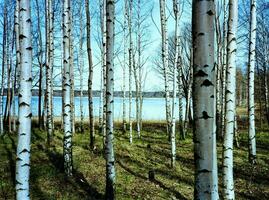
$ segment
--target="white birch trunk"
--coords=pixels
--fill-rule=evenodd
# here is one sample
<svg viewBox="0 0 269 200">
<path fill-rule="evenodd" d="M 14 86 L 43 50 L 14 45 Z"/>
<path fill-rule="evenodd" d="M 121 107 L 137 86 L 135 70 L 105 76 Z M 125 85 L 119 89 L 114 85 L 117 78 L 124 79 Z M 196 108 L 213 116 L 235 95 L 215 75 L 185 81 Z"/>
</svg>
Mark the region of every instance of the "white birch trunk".
<svg viewBox="0 0 269 200">
<path fill-rule="evenodd" d="M 48 145 L 50 145 L 52 137 L 52 131 L 53 133 L 52 126 L 52 79 L 53 51 L 53 23 L 52 0 L 46 0 L 46 17 L 47 15 L 46 34 L 47 32 L 46 41 L 47 46 L 46 49 L 46 57 L 47 55 L 46 62 L 46 94 L 47 102 L 46 106 L 47 116 L 47 141 Z"/>
<path fill-rule="evenodd" d="M 177 80 L 177 67 L 181 67 L 179 65 L 179 37 L 178 33 L 179 13 L 179 9 L 178 0 L 173 0 L 173 6 L 175 21 L 175 32 L 174 36 L 175 44 L 175 56 L 174 60 L 173 77 L 173 90 L 172 109 L 172 120 L 171 139 L 171 167 L 174 167 L 176 158 L 176 132 L 175 134 L 176 126 L 176 122 L 175 111 L 177 104 L 176 100 L 177 96 L 176 84 Z"/>
<path fill-rule="evenodd" d="M 218 190 L 217 156 L 216 147 L 216 120 L 215 111 L 216 107 L 215 86 L 214 53 L 214 22 L 215 8 L 214 1 L 207 1 L 193 0 L 193 24 L 193 57 L 194 75 L 193 96 L 194 118 L 194 149 L 195 171 L 195 180 L 194 199 L 212 199 L 216 200 L 219 199 Z"/>
<path fill-rule="evenodd" d="M 167 26 L 166 7 L 166 0 L 159 0 L 160 8 L 161 27 L 162 41 L 162 58 L 164 73 L 164 77 L 165 97 L 166 114 L 167 128 L 167 133 L 170 141 L 171 133 L 171 113 L 169 93 L 168 80 L 168 73 L 167 75 L 168 67 L 168 43 Z"/>
<path fill-rule="evenodd" d="M 106 164 L 106 199 L 115 199 L 115 177 L 116 179 L 115 163 L 113 143 L 114 143 L 113 128 L 113 108 L 114 100 L 113 96 L 114 88 L 114 32 L 115 4 L 114 0 L 106 0 L 106 32 L 107 30 L 106 39 L 106 74 L 107 78 L 106 91 L 106 144 L 105 152 Z"/>
<path fill-rule="evenodd" d="M 129 141 L 131 144 L 133 139 L 132 134 L 132 78 L 133 60 L 133 49 L 132 32 L 132 14 L 133 0 L 129 0 L 129 4 L 128 8 L 129 10 L 128 19 L 129 37 Z"/>
<path fill-rule="evenodd" d="M 6 35 L 7 17 L 7 6 L 5 1 L 4 8 L 4 22 L 3 26 L 2 47 L 2 66 L 1 83 L 0 100 L 0 134 L 1 136 L 4 132 L 3 119 L 3 105 L 4 87 L 4 82 L 5 76 L 4 78 L 5 72 L 5 67 L 6 49 L 5 50 L 6 42 Z M 18 10 L 17 12 L 19 12 Z M 17 3 L 18 5 L 18 2 Z M 19 25 L 19 22 L 18 23 Z"/>
<path fill-rule="evenodd" d="M 224 12 L 223 27 L 223 54 L 222 77 L 222 94 L 221 99 L 222 97 L 221 114 L 221 129 L 219 132 L 221 133 L 220 137 L 223 139 L 224 134 L 225 130 L 225 117 L 226 95 L 225 93 L 226 89 L 226 80 L 227 62 L 227 14 L 227 4 L 226 0 L 224 0 L 223 5 Z"/>
<path fill-rule="evenodd" d="M 90 146 L 92 150 L 94 147 L 94 142 L 95 138 L 94 131 L 94 125 L 93 106 L 93 97 L 92 88 L 93 70 L 92 52 L 91 49 L 91 21 L 89 8 L 88 1 L 86 0 L 86 9 L 87 27 L 87 46 L 88 60 L 89 68 L 88 87 L 88 92 L 89 110 L 89 115 L 90 141 Z"/>
<path fill-rule="evenodd" d="M 229 17 L 228 21 L 227 56 L 227 71 L 226 84 L 226 88 L 225 92 L 226 96 L 225 127 L 224 139 L 223 148 L 223 181 L 224 199 L 230 200 L 235 199 L 234 189 L 233 172 L 233 142 L 235 122 L 236 96 L 236 59 L 237 41 L 236 36 L 237 32 L 238 16 L 238 0 L 229 0 Z"/>
<path fill-rule="evenodd" d="M 123 133 L 126 133 L 126 123 L 127 125 L 126 118 L 126 66 L 127 50 L 127 43 L 128 39 L 127 30 L 128 9 L 127 0 L 124 0 L 124 25 L 123 29 L 124 33 L 124 52 L 123 75 L 123 111 L 122 115 L 123 121 Z"/>
<path fill-rule="evenodd" d="M 83 102 L 83 78 L 84 74 L 83 55 L 83 37 L 84 33 L 83 24 L 83 11 L 82 13 L 83 6 L 82 6 L 83 4 L 81 0 L 80 9 L 80 18 L 79 16 L 80 22 L 80 31 L 79 48 L 79 56 L 78 61 L 79 59 L 79 64 L 80 82 L 80 132 L 83 133 L 84 131 L 83 122 L 84 124 L 84 119 Z"/>
<path fill-rule="evenodd" d="M 71 66 L 70 45 L 70 36 L 71 32 L 70 21 L 70 17 L 71 13 L 70 8 L 70 0 L 64 0 L 63 3 L 63 57 L 64 75 L 63 80 L 64 78 L 63 102 L 64 110 L 63 116 L 64 114 L 64 144 L 63 148 L 64 162 L 64 169 L 67 176 L 72 176 L 72 172 L 73 168 L 72 163 L 72 125 L 71 114 L 72 116 L 71 109 L 71 81 L 70 70 Z"/>
<path fill-rule="evenodd" d="M 103 7 L 102 22 L 101 26 L 102 30 L 102 40 L 103 44 L 102 51 L 103 71 L 103 98 L 104 100 L 105 102 L 106 95 L 106 86 L 107 82 L 106 71 L 106 34 L 107 36 L 106 27 L 106 5 L 107 1 L 105 0 L 103 0 Z M 103 128 L 102 126 L 103 137 L 104 147 L 105 147 L 106 129 L 106 101 L 105 103 L 104 101 L 103 109 Z"/>
<path fill-rule="evenodd" d="M 31 103 L 32 75 L 32 48 L 31 29 L 31 25 L 30 4 L 30 0 L 21 0 L 16 2 L 19 3 L 19 48 L 16 50 L 20 52 L 20 75 L 19 100 L 19 119 L 18 142 L 17 146 L 16 169 L 16 200 L 26 200 L 30 199 L 29 188 L 30 162 L 30 154 L 31 132 L 31 119 L 32 115 L 31 110 Z"/>
<path fill-rule="evenodd" d="M 253 164 L 257 163 L 256 162 L 256 142 L 255 123 L 255 112 L 254 91 L 254 75 L 256 60 L 256 51 L 255 47 L 256 43 L 256 28 L 257 24 L 256 13 L 256 0 L 251 0 L 250 11 L 250 35 L 249 50 L 248 71 L 248 113 L 249 127 L 248 131 L 249 149 L 249 162 Z"/>
</svg>

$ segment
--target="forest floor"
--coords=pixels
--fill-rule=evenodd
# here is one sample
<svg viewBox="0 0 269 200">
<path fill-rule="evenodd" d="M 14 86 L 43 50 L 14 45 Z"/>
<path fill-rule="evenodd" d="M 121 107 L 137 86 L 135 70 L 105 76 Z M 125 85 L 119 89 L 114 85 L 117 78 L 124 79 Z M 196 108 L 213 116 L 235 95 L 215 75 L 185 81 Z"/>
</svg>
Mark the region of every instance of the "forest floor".
<svg viewBox="0 0 269 200">
<path fill-rule="evenodd" d="M 191 134 L 188 134 L 186 140 L 177 140 L 177 155 L 176 168 L 170 169 L 170 147 L 163 123 L 145 123 L 141 135 L 141 139 L 137 139 L 137 132 L 133 132 L 134 137 L 133 144 L 129 144 L 128 133 L 124 135 L 116 126 L 115 135 L 115 146 L 116 168 L 116 191 L 117 199 L 121 200 L 128 199 L 178 199 L 182 200 L 189 199 L 193 199 L 194 171 L 193 146 Z M 54 141 L 49 151 L 46 147 L 46 133 L 34 128 L 32 132 L 31 163 L 31 174 L 30 181 L 31 199 L 36 200 L 70 200 L 103 199 L 105 190 L 105 159 L 104 161 L 102 142 L 103 138 L 100 134 L 96 134 L 96 148 L 93 152 L 89 148 L 89 136 L 88 132 L 75 134 L 73 138 L 73 152 L 74 174 L 72 178 L 66 178 L 63 173 L 62 144 L 63 134 L 59 131 L 55 131 Z M 257 129 L 257 151 L 258 163 L 253 170 L 248 162 L 247 143 L 247 134 L 246 130 L 240 130 L 240 140 L 241 148 L 234 148 L 234 171 L 236 195 L 236 199 L 269 200 L 269 126 L 261 130 Z M 0 199 L 15 199 L 15 178 L 16 134 L 5 134 L 0 140 Z M 220 167 L 221 165 L 221 155 L 222 145 L 218 142 L 218 161 Z M 150 170 L 155 170 L 155 180 L 151 181 L 147 178 Z M 219 166 L 219 183 L 221 186 L 221 169 Z"/>
</svg>

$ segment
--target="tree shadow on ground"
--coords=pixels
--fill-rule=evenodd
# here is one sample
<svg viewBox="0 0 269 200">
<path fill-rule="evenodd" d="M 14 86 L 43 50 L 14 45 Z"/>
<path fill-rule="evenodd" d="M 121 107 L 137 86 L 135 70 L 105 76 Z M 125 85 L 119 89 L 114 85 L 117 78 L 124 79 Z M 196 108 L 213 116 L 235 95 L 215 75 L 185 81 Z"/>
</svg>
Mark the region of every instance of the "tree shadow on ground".
<svg viewBox="0 0 269 200">
<path fill-rule="evenodd" d="M 131 162 L 134 166 L 134 164 L 138 166 L 138 169 L 144 168 L 145 169 L 148 171 L 149 171 L 149 167 L 146 166 L 141 162 L 137 160 L 132 160 L 130 157 L 126 156 L 117 155 L 118 161 L 117 160 L 118 165 L 124 169 L 126 171 L 134 176 L 144 180 L 146 181 L 149 180 L 147 177 L 141 174 L 134 171 L 129 167 L 128 166 L 123 164 L 123 162 L 127 164 L 128 163 L 130 164 Z M 183 196 L 183 195 L 171 188 L 165 185 L 160 181 L 156 179 L 155 179 L 151 181 L 151 182 L 165 190 L 169 191 L 171 193 L 177 198 L 183 200 L 187 199 Z M 160 170 L 153 170 L 159 174 L 167 177 L 167 174 Z"/>
<path fill-rule="evenodd" d="M 75 169 L 73 169 L 73 176 L 71 177 L 66 177 L 65 180 L 67 183 L 71 185 L 74 189 L 80 193 L 79 195 L 83 197 L 83 199 L 94 200 L 100 199 L 104 199 L 104 195 L 98 192 L 96 188 L 92 187 L 87 181 L 83 174 Z M 63 165 L 64 161 L 63 159 L 63 155 L 62 155 L 58 153 L 54 150 L 54 152 L 50 151 L 47 151 L 47 156 L 48 156 L 51 163 L 58 169 L 60 173 L 64 173 L 64 169 Z M 79 192 L 82 188 L 83 192 Z M 86 198 L 85 196 L 86 193 Z"/>
</svg>

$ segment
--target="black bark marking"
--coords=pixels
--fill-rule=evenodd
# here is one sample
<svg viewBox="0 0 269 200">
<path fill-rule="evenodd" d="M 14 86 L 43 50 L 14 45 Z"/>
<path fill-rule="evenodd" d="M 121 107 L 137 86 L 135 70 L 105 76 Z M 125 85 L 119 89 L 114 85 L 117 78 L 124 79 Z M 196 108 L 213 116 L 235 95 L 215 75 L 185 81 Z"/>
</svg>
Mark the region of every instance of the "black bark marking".
<svg viewBox="0 0 269 200">
<path fill-rule="evenodd" d="M 210 118 L 212 118 L 214 117 L 210 117 L 206 111 L 204 111 L 203 110 L 201 119 L 205 119 L 206 120 Z"/>
<path fill-rule="evenodd" d="M 27 152 L 30 153 L 30 151 L 26 149 L 23 149 L 19 154 Z"/>
<path fill-rule="evenodd" d="M 200 70 L 193 76 L 198 77 L 206 77 L 209 75 L 202 70 Z"/>
<path fill-rule="evenodd" d="M 206 80 L 205 79 L 201 85 L 201 86 L 210 87 L 208 86 L 213 86 L 212 82 L 207 79 Z"/>
<path fill-rule="evenodd" d="M 201 169 L 203 170 L 198 170 L 198 173 L 209 173 L 212 172 L 206 169 Z"/>
<path fill-rule="evenodd" d="M 21 102 L 19 105 L 19 107 L 22 106 L 31 106 L 25 102 Z"/>
<path fill-rule="evenodd" d="M 207 11 L 207 14 L 211 16 L 215 14 L 214 13 L 212 10 L 208 10 L 210 11 Z"/>
<path fill-rule="evenodd" d="M 32 113 L 28 113 L 30 114 L 25 117 L 27 118 L 31 118 L 32 117 Z"/>
</svg>

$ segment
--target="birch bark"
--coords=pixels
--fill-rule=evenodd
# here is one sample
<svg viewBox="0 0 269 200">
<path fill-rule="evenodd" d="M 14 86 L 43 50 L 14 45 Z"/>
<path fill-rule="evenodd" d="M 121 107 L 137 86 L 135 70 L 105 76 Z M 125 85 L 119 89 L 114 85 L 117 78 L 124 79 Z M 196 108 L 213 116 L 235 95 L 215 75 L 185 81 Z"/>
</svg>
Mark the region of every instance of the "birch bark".
<svg viewBox="0 0 269 200">
<path fill-rule="evenodd" d="M 214 49 L 214 41 L 215 43 L 214 34 L 214 25 L 215 5 L 213 0 L 207 1 L 193 0 L 193 11 L 192 9 L 193 16 L 192 20 L 193 36 L 193 58 L 194 72 L 193 95 L 194 121 L 194 149 L 195 171 L 195 180 L 194 199 L 212 199 L 216 200 L 219 199 L 218 190 L 217 158 L 216 145 L 216 120 L 215 111 L 216 107 L 215 88 Z"/>
<path fill-rule="evenodd" d="M 223 179 L 224 199 L 230 200 L 235 199 L 234 189 L 233 172 L 233 143 L 235 123 L 236 95 L 236 59 L 237 41 L 236 36 L 237 32 L 238 16 L 238 0 L 229 0 L 229 17 L 228 22 L 227 55 L 227 65 L 226 86 L 226 90 L 225 92 L 226 96 L 225 127 L 224 139 L 223 148 Z"/>
<path fill-rule="evenodd" d="M 114 139 L 113 130 L 114 132 L 113 121 L 113 108 L 114 100 L 113 96 L 114 88 L 114 33 L 115 3 L 114 0 L 106 0 L 106 74 L 107 78 L 106 91 L 106 106 L 107 104 L 106 113 L 106 146 L 105 150 L 106 164 L 106 198 L 111 200 L 115 199 L 115 180 L 116 176 L 115 167 L 114 148 L 113 147 Z"/>
<path fill-rule="evenodd" d="M 19 4 L 19 48 L 16 50 L 20 52 L 20 75 L 19 100 L 19 119 L 18 142 L 17 147 L 16 170 L 16 196 L 17 200 L 26 200 L 30 199 L 29 188 L 30 162 L 30 154 L 31 132 L 31 119 L 32 115 L 31 110 L 31 103 L 32 75 L 32 46 L 31 29 L 30 0 L 20 0 L 15 3 Z"/>
<path fill-rule="evenodd" d="M 256 142 L 255 123 L 255 112 L 254 91 L 254 79 L 255 73 L 254 75 L 256 60 L 256 47 L 255 49 L 256 41 L 256 28 L 257 24 L 256 13 L 256 0 L 251 0 L 250 11 L 250 34 L 249 49 L 248 70 L 248 114 L 249 126 L 248 131 L 249 151 L 249 162 L 253 164 L 257 163 L 256 162 Z"/>
</svg>

